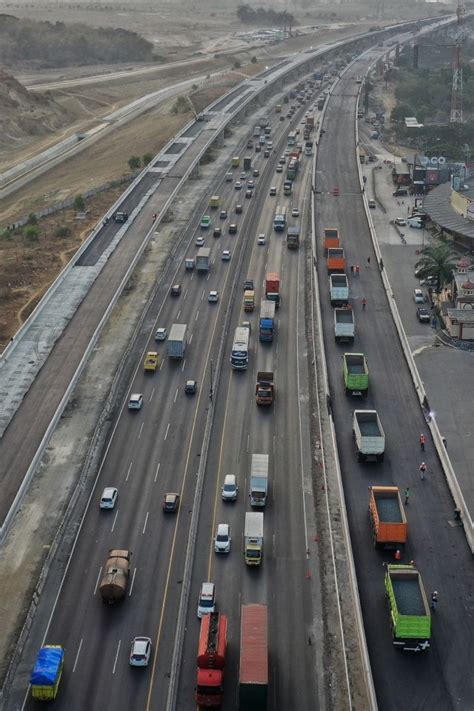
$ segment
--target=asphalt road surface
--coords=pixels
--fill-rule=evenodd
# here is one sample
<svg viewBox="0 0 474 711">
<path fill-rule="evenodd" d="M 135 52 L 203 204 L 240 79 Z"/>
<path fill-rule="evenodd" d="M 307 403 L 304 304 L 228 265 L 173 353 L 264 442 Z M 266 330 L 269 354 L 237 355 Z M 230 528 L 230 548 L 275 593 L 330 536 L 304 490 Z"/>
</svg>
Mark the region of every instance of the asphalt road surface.
<svg viewBox="0 0 474 711">
<path fill-rule="evenodd" d="M 355 126 L 356 77 L 365 73 L 365 63 L 359 60 L 337 85 L 326 112 L 316 166 L 316 206 L 318 243 L 318 275 L 332 400 L 349 522 L 370 657 L 379 705 L 385 711 L 408 709 L 473 709 L 474 689 L 471 653 L 474 644 L 472 618 L 474 604 L 472 559 L 461 528 L 452 525 L 454 506 L 432 443 L 428 441 L 425 454 L 420 453 L 418 436 L 425 424 L 391 317 L 371 242 L 358 182 L 355 151 Z M 433 615 L 431 649 L 419 655 L 397 652 L 392 645 L 388 607 L 384 596 L 383 562 L 394 562 L 392 555 L 374 550 L 367 509 L 368 499 L 367 487 L 372 484 L 398 485 L 403 491 L 409 485 L 411 494 L 407 512 L 410 538 L 402 561 L 416 561 L 428 593 L 435 589 L 439 592 L 439 606 Z M 327 273 L 320 234 L 325 227 L 339 227 L 348 265 L 360 264 L 360 277 L 350 277 L 350 300 L 355 314 L 356 338 L 353 347 L 335 344 Z M 358 464 L 352 436 L 351 413 L 357 407 L 377 410 L 386 434 L 386 458 L 382 464 Z M 370 378 L 369 395 L 363 402 L 345 396 L 342 378 L 342 355 L 346 350 L 365 353 L 368 360 Z M 418 467 L 423 458 L 429 467 L 426 480 L 421 482 Z M 334 197 L 331 192 L 337 185 L 340 197 Z M 364 296 L 367 300 L 366 311 L 361 310 Z"/>
</svg>

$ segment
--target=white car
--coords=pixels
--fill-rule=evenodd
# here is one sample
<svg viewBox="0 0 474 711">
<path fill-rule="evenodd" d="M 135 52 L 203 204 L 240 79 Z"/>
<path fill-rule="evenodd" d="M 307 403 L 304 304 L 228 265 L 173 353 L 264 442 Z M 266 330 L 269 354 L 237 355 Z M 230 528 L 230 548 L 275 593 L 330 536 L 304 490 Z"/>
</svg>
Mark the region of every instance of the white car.
<svg viewBox="0 0 474 711">
<path fill-rule="evenodd" d="M 221 494 L 223 501 L 236 501 L 238 492 L 238 487 L 236 483 L 236 479 L 235 475 L 229 474 L 225 476 Z"/>
<path fill-rule="evenodd" d="M 205 242 L 204 238 L 202 237 L 198 237 L 195 242 L 195 245 L 199 247 L 200 247 L 204 246 Z"/>
<path fill-rule="evenodd" d="M 231 544 L 230 525 L 225 523 L 220 523 L 217 527 L 216 537 L 214 543 L 214 549 L 216 553 L 230 553 Z"/>
<path fill-rule="evenodd" d="M 265 245 L 266 241 L 266 239 L 265 234 L 259 234 L 258 239 L 258 245 Z"/>
<path fill-rule="evenodd" d="M 281 164 L 277 165 L 276 170 L 277 173 L 281 173 L 283 172 L 283 168 Z"/>
<path fill-rule="evenodd" d="M 292 217 L 299 217 L 299 208 L 295 207 L 293 207 L 292 210 Z"/>
<path fill-rule="evenodd" d="M 100 509 L 113 509 L 115 505 L 117 499 L 118 493 L 118 489 L 115 487 L 107 487 L 103 490 L 100 502 Z"/>
<path fill-rule="evenodd" d="M 236 190 L 241 190 L 242 186 L 242 183 L 240 181 L 236 181 L 234 186 Z"/>
<path fill-rule="evenodd" d="M 399 226 L 406 226 L 407 224 L 407 222 L 405 218 L 397 217 L 395 220 L 395 224 Z"/>
<path fill-rule="evenodd" d="M 241 172 L 240 176 L 240 180 L 243 181 L 245 181 L 247 176 L 245 172 Z"/>
<path fill-rule="evenodd" d="M 143 394 L 139 393 L 132 393 L 128 402 L 128 409 L 133 410 L 140 410 L 143 404 Z"/>
<path fill-rule="evenodd" d="M 216 607 L 216 595 L 214 582 L 208 582 L 202 583 L 198 599 L 197 616 L 200 620 L 204 614 L 208 614 L 214 612 Z"/>
<path fill-rule="evenodd" d="M 231 257 L 231 253 L 230 250 L 223 250 L 222 255 L 222 261 L 230 261 Z"/>
<path fill-rule="evenodd" d="M 211 302 L 217 302 L 219 298 L 219 294 L 217 290 L 210 290 L 208 296 L 208 301 Z"/>
<path fill-rule="evenodd" d="M 167 334 L 167 329 L 162 327 L 158 328 L 155 334 L 155 340 L 158 341 L 162 341 L 166 340 Z"/>
<path fill-rule="evenodd" d="M 131 666 L 138 666 L 136 667 L 148 666 L 150 659 L 152 646 L 151 639 L 147 637 L 135 637 L 132 641 L 129 661 Z"/>
<path fill-rule="evenodd" d="M 426 301 L 425 300 L 423 292 L 421 289 L 416 288 L 415 290 L 414 288 L 413 296 L 415 303 L 422 304 Z"/>
</svg>

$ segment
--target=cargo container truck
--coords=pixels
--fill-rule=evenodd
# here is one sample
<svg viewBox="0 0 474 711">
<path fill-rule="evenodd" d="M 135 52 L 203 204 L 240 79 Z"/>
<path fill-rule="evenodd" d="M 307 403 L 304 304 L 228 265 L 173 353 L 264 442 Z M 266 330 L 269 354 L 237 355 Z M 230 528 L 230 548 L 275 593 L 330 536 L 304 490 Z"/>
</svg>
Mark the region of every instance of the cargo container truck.
<svg viewBox="0 0 474 711">
<path fill-rule="evenodd" d="M 273 340 L 276 329 L 275 314 L 275 301 L 262 300 L 260 309 L 259 330 L 259 339 L 263 342 L 272 342 Z"/>
<path fill-rule="evenodd" d="M 261 564 L 263 556 L 263 534 L 264 516 L 262 512 L 248 512 L 245 514 L 244 537 L 244 556 L 246 565 L 257 566 Z"/>
<path fill-rule="evenodd" d="M 252 454 L 250 480 L 250 494 L 249 492 L 250 503 L 252 507 L 265 507 L 268 493 L 268 480 L 269 458 L 269 454 Z"/>
<path fill-rule="evenodd" d="M 243 163 L 243 167 L 245 171 L 250 170 L 251 168 L 252 162 L 252 158 L 248 156 L 246 157 L 244 157 Z"/>
<path fill-rule="evenodd" d="M 287 207 L 282 205 L 278 205 L 275 212 L 274 221 L 274 230 L 278 232 L 282 232 L 286 229 L 287 213 Z"/>
<path fill-rule="evenodd" d="M 279 308 L 281 300 L 280 287 L 280 278 L 279 273 L 275 272 L 266 272 L 265 289 L 265 295 L 267 300 L 274 301 L 277 309 Z"/>
<path fill-rule="evenodd" d="M 291 195 L 292 193 L 293 186 L 293 182 L 290 180 L 285 180 L 283 184 L 283 189 L 284 195 Z"/>
<path fill-rule="evenodd" d="M 205 708 L 217 708 L 222 704 L 224 688 L 223 684 L 227 642 L 227 629 L 228 621 L 226 616 L 216 612 L 202 616 L 198 647 L 197 664 L 197 683 L 195 700 L 198 705 Z"/>
<path fill-rule="evenodd" d="M 266 711 L 267 705 L 268 675 L 268 623 L 267 606 L 258 604 L 241 605 L 240 663 L 239 668 L 239 711 Z"/>
<path fill-rule="evenodd" d="M 287 230 L 287 247 L 290 249 L 298 249 L 299 245 L 300 237 L 300 230 L 299 226 L 289 226 Z"/>
<path fill-rule="evenodd" d="M 375 548 L 397 549 L 401 548 L 407 541 L 408 529 L 408 525 L 398 486 L 377 486 L 369 486 L 369 512 L 371 520 L 373 533 L 373 540 Z"/>
<path fill-rule="evenodd" d="M 64 665 L 64 648 L 58 645 L 44 645 L 39 651 L 30 678 L 31 692 L 32 698 L 38 701 L 50 701 L 55 699 L 57 695 Z"/>
<path fill-rule="evenodd" d="M 355 410 L 353 416 L 353 432 L 358 454 L 358 462 L 364 462 L 369 459 L 373 459 L 378 462 L 382 462 L 384 458 L 385 446 L 385 436 L 381 422 L 375 410 Z"/>
<path fill-rule="evenodd" d="M 198 272 L 209 272 L 210 257 L 211 249 L 206 247 L 202 247 L 198 249 L 196 257 L 195 265 Z"/>
<path fill-rule="evenodd" d="M 183 359 L 186 348 L 187 324 L 172 324 L 167 342 L 167 354 L 170 359 Z"/>
<path fill-rule="evenodd" d="M 419 652 L 429 648 L 431 635 L 431 615 L 426 594 L 420 574 L 414 564 L 405 565 L 387 564 L 385 578 L 385 588 L 388 600 L 393 640 L 393 645 L 405 651 Z"/>
<path fill-rule="evenodd" d="M 355 326 L 353 310 L 348 308 L 336 308 L 334 311 L 334 329 L 336 342 L 347 342 L 351 343 L 354 341 L 355 333 Z"/>
<path fill-rule="evenodd" d="M 355 395 L 366 396 L 368 392 L 369 382 L 369 373 L 366 359 L 363 353 L 345 353 L 343 356 L 343 376 L 346 395 Z"/>
</svg>

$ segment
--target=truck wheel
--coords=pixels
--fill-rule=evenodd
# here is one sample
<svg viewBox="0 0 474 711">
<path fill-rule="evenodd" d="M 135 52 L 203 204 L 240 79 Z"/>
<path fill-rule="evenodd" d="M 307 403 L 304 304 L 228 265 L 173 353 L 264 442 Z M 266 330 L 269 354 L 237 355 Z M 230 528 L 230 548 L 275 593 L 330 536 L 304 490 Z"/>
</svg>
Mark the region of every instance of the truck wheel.
<svg viewBox="0 0 474 711">
<path fill-rule="evenodd" d="M 383 462 L 384 460 L 384 453 L 382 453 L 376 456 L 376 461 L 379 462 Z"/>
<path fill-rule="evenodd" d="M 367 389 L 363 391 L 362 390 L 362 395 L 363 397 L 367 397 L 368 395 L 368 389 Z"/>
<path fill-rule="evenodd" d="M 346 396 L 350 395 L 351 393 L 350 389 L 347 387 L 345 387 L 345 392 Z"/>
<path fill-rule="evenodd" d="M 359 451 L 358 454 L 358 462 L 362 463 L 366 461 L 366 457 L 363 453 Z"/>
</svg>

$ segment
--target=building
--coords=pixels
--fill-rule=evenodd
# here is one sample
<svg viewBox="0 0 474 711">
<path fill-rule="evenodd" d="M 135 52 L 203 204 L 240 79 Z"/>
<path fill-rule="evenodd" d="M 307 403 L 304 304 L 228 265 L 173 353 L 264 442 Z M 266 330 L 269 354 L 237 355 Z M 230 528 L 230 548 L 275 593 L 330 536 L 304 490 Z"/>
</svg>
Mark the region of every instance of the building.
<svg viewBox="0 0 474 711">
<path fill-rule="evenodd" d="M 451 292 L 447 294 L 448 301 L 446 302 L 445 313 L 446 328 L 451 336 L 460 340 L 474 340 L 474 270 L 469 259 L 463 257 L 458 261 L 451 285 Z M 448 303 L 454 304 L 451 307 Z"/>
</svg>

